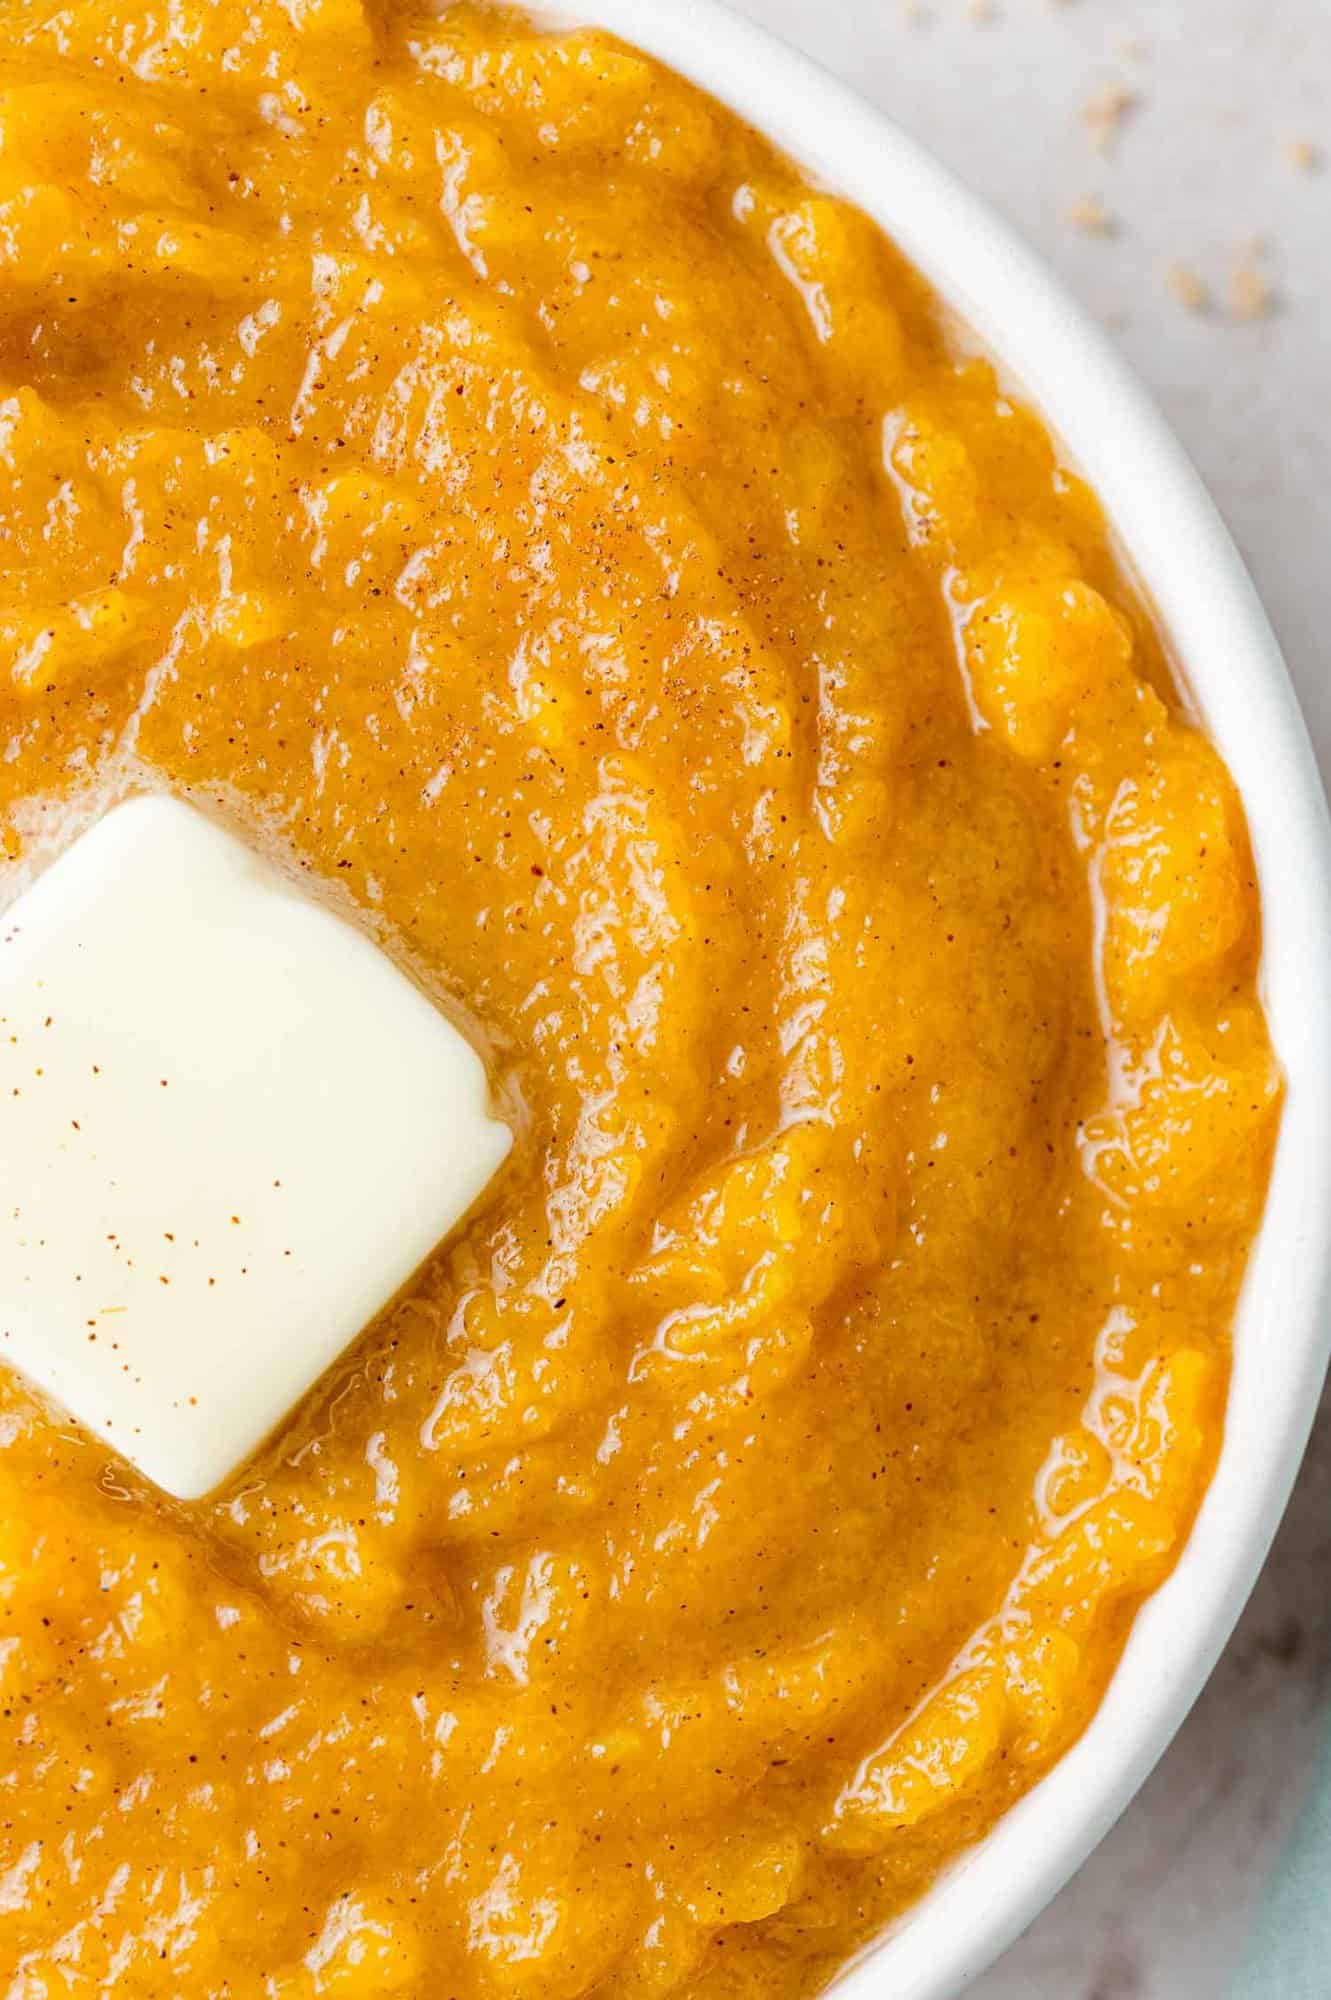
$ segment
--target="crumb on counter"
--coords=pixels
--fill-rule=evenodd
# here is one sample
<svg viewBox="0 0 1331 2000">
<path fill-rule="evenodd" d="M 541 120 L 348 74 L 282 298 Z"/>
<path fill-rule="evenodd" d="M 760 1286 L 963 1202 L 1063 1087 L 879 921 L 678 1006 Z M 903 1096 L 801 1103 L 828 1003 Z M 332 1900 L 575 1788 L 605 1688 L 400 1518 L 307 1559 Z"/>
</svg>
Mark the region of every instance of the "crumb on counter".
<svg viewBox="0 0 1331 2000">
<path fill-rule="evenodd" d="M 1229 303 L 1232 316 L 1241 321 L 1251 322 L 1270 318 L 1277 309 L 1278 297 L 1274 284 L 1263 267 L 1264 245 L 1259 241 L 1247 246 L 1240 254 L 1231 271 L 1229 285 Z"/>
<path fill-rule="evenodd" d="M 1118 235 L 1120 226 L 1118 220 L 1106 207 L 1102 200 L 1097 195 L 1082 195 L 1071 203 L 1067 211 L 1067 218 L 1075 228 L 1087 235 L 1109 238 Z"/>
<path fill-rule="evenodd" d="M 1109 82 L 1087 99 L 1081 110 L 1081 118 L 1095 150 L 1102 153 L 1110 152 L 1116 143 L 1123 125 L 1140 104 L 1140 93 L 1121 82 Z"/>
<path fill-rule="evenodd" d="M 1183 262 L 1174 262 L 1166 273 L 1168 288 L 1175 301 L 1191 314 L 1200 315 L 1209 311 L 1213 302 L 1210 287 L 1192 266 Z"/>
<path fill-rule="evenodd" d="M 1307 176 L 1320 172 L 1323 162 L 1322 152 L 1316 142 L 1305 136 L 1291 136 L 1284 141 L 1281 150 L 1286 164 L 1296 173 Z"/>
</svg>

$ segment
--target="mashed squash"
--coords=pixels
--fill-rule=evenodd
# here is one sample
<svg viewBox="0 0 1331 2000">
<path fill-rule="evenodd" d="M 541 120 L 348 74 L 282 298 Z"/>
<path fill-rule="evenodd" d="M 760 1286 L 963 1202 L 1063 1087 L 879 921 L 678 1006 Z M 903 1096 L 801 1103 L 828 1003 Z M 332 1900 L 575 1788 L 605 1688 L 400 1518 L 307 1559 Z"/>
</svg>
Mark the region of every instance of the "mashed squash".
<svg viewBox="0 0 1331 2000">
<path fill-rule="evenodd" d="M 520 1136 L 508 1166 L 457 1237 L 242 1475 L 198 1506 L 172 1504 L 7 1376 L 0 1383 L 0 1984 L 3 2000 L 382 2000 L 775 2000 L 811 1990 L 1039 1776 L 1093 1714 L 1136 1608 L 1176 1558 L 1220 1443 L 1233 1303 L 1262 1204 L 1280 1088 L 1255 990 L 1260 916 L 1240 806 L 1220 760 L 1181 712 L 1156 636 L 1115 565 L 1094 500 L 877 231 L 678 77 L 596 33 L 546 32 L 508 11 L 314 0 L 10 0 L 0 30 L 0 892 L 9 895 L 109 799 L 161 786 L 198 801 L 351 910 L 470 1027 Z"/>
</svg>

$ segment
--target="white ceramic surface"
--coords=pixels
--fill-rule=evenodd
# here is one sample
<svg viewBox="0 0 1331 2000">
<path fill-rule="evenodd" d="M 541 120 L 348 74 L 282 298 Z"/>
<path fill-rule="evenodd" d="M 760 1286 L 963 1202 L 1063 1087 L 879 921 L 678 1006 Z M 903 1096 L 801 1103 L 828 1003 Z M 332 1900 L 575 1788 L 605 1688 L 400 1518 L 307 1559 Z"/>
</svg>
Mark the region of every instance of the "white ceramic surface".
<svg viewBox="0 0 1331 2000">
<path fill-rule="evenodd" d="M 901 132 L 806 60 L 708 0 L 586 0 L 560 12 L 606 25 L 714 91 L 827 183 L 871 212 L 935 284 L 1043 415 L 1101 496 L 1130 561 L 1155 605 L 1205 722 L 1244 796 L 1265 905 L 1265 996 L 1289 1091 L 1266 1217 L 1240 1311 L 1225 1450 L 1187 1549 L 1174 1574 L 1141 1614 L 1101 1712 L 1074 1750 L 845 1980 L 843 2000 L 943 2000 L 976 1974 L 1028 1923 L 1106 1831 L 1168 1743 L 1221 1651 L 1267 1552 L 1311 1425 L 1331 1343 L 1331 1038 L 1331 836 L 1322 789 L 1298 707 L 1271 631 L 1224 526 L 1180 448 L 1107 340 L 1003 225 Z"/>
</svg>

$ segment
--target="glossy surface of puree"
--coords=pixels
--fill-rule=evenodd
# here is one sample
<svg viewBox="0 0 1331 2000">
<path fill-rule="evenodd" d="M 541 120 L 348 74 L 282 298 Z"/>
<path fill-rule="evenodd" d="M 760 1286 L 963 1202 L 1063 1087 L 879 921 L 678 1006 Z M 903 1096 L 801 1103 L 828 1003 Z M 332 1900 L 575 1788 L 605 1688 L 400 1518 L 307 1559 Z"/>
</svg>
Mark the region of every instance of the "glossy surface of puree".
<svg viewBox="0 0 1331 2000">
<path fill-rule="evenodd" d="M 456 1242 L 252 1466 L 207 1504 L 172 1506 L 6 1379 L 0 1411 L 0 1995 L 469 2000 L 794 1995 L 811 1988 L 1029 1785 L 1093 1712 L 1135 1607 L 1175 1559 L 1219 1443 L 1235 1291 L 1261 1206 L 1279 1087 L 1255 993 L 1259 916 L 1238 802 L 1214 754 L 1179 714 L 1157 644 L 1115 569 L 1094 503 L 878 234 L 691 87 L 593 34 L 549 39 L 518 18 L 459 7 L 433 19 L 336 0 L 10 0 L 0 48 L 0 511 L 3 523 L 0 816 L 10 889 L 109 797 L 161 782 L 201 801 L 336 894 L 470 1022 L 521 1135 L 512 1160 Z"/>
</svg>

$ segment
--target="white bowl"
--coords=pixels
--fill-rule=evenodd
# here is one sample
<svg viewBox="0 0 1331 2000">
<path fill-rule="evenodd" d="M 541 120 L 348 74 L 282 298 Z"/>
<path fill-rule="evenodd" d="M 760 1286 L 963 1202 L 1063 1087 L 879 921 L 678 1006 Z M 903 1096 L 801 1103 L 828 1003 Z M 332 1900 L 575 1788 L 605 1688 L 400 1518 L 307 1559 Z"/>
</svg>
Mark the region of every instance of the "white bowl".
<svg viewBox="0 0 1331 2000">
<path fill-rule="evenodd" d="M 982 204 L 893 125 L 795 51 L 708 0 L 564 0 L 558 15 L 604 26 L 655 55 L 726 102 L 823 182 L 875 217 L 1036 406 L 1102 501 L 1128 562 L 1154 606 L 1206 727 L 1228 763 L 1245 803 L 1264 901 L 1264 999 L 1289 1088 L 1266 1212 L 1240 1306 L 1224 1451 L 1192 1534 L 1174 1573 L 1140 1613 L 1104 1703 L 1083 1737 L 1044 1780 L 846 1975 L 841 2000 L 944 2000 L 976 1975 L 1027 1926 L 1100 1840 L 1154 1766 L 1204 1684 L 1254 1583 L 1284 1509 L 1314 1415 L 1331 1342 L 1331 833 L 1320 778 L 1279 648 L 1228 532 L 1181 448 L 1118 354 L 1034 256 Z"/>
</svg>

